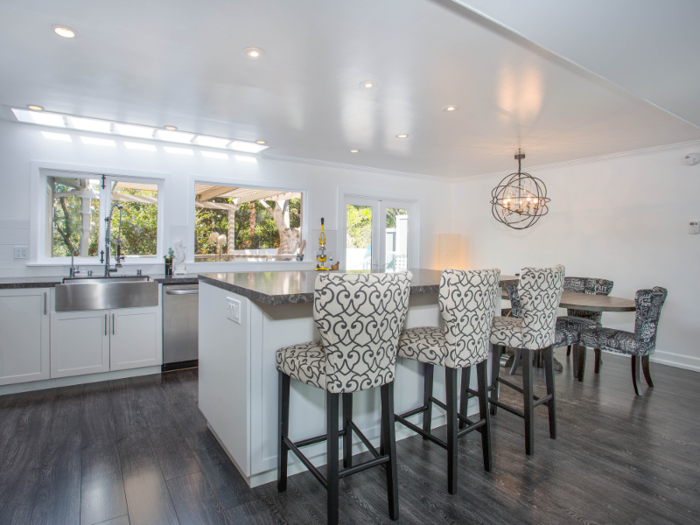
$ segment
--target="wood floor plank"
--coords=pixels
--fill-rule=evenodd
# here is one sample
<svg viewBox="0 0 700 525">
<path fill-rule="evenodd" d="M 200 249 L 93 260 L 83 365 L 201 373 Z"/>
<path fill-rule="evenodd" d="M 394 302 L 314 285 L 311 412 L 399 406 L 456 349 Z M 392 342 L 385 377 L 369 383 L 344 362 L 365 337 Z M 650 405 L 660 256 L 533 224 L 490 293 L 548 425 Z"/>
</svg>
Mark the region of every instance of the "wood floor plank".
<svg viewBox="0 0 700 525">
<path fill-rule="evenodd" d="M 102 442 L 117 442 L 109 384 L 108 382 L 104 382 L 85 385 L 83 393 L 82 438 L 83 448 L 95 443 Z"/>
<path fill-rule="evenodd" d="M 102 522 L 95 525 L 130 525 L 130 523 L 128 515 L 124 515 L 107 521 Z"/>
<path fill-rule="evenodd" d="M 197 473 L 168 480 L 167 485 L 174 503 L 178 518 L 181 525 L 226 525 L 228 522 L 223 508 L 218 500 L 214 495 L 202 473 Z"/>
<path fill-rule="evenodd" d="M 83 393 L 84 389 L 83 385 L 76 385 L 63 388 L 58 391 L 54 403 L 54 408 L 51 426 L 51 433 L 55 436 L 78 432 L 81 430 L 82 424 L 83 402 Z"/>
<path fill-rule="evenodd" d="M 114 424 L 115 438 L 117 441 L 134 432 L 144 431 L 148 428 L 142 413 L 136 392 L 131 386 L 129 379 L 121 379 L 109 382 L 110 398 Z"/>
<path fill-rule="evenodd" d="M 128 509 L 131 525 L 152 524 L 178 524 L 178 519 L 171 498 L 147 433 L 137 433 L 128 436 L 122 440 L 118 444 Z"/>
<path fill-rule="evenodd" d="M 79 430 L 70 434 L 55 437 L 48 445 L 44 452 L 37 492 L 33 506 L 33 511 L 31 521 L 31 525 L 76 525 L 80 523 L 81 480 L 81 434 Z"/>
<path fill-rule="evenodd" d="M 92 525 L 113 519 L 128 513 L 120 460 L 116 443 L 108 441 L 94 443 L 82 449 L 81 476 L 81 525 Z"/>
<path fill-rule="evenodd" d="M 265 504 L 265 499 L 256 500 L 230 508 L 225 511 L 229 521 L 233 525 L 286 525 L 291 524 L 283 516 L 274 513 L 270 507 Z"/>
<path fill-rule="evenodd" d="M 196 473 L 201 471 L 199 465 L 186 440 L 175 424 L 168 426 L 149 430 L 149 435 L 157 458 L 166 481 L 171 479 Z"/>
</svg>

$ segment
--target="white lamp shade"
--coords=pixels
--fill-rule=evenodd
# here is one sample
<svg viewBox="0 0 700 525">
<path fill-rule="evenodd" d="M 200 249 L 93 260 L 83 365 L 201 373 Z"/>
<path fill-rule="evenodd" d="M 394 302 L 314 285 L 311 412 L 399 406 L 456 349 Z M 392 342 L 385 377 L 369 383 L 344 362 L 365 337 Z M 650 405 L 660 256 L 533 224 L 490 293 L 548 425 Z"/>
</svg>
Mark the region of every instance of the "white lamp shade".
<svg viewBox="0 0 700 525">
<path fill-rule="evenodd" d="M 439 234 L 438 245 L 439 269 L 460 269 L 461 236 L 458 234 Z"/>
</svg>

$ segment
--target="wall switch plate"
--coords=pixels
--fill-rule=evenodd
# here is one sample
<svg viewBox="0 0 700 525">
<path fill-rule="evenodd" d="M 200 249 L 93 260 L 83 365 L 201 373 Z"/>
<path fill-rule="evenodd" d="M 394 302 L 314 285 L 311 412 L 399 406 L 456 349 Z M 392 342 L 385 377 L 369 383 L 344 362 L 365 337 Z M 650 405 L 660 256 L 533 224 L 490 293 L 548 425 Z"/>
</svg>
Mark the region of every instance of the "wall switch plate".
<svg viewBox="0 0 700 525">
<path fill-rule="evenodd" d="M 27 259 L 28 257 L 29 247 L 27 246 L 15 246 L 14 249 L 14 259 Z"/>
<path fill-rule="evenodd" d="M 689 223 L 688 228 L 688 233 L 691 234 L 700 234 L 700 222 L 696 221 L 694 221 Z"/>
<path fill-rule="evenodd" d="M 241 304 L 239 300 L 227 296 L 227 318 L 241 325 Z"/>
</svg>

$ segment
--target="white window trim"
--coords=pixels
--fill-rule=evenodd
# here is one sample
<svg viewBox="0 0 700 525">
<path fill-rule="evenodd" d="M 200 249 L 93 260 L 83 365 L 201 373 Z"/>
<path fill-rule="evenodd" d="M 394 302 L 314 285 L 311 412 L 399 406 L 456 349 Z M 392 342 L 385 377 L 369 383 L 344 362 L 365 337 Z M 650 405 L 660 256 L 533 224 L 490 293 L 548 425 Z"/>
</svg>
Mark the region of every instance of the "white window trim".
<svg viewBox="0 0 700 525">
<path fill-rule="evenodd" d="M 409 268 L 420 268 L 420 199 L 415 196 L 391 192 L 370 190 L 347 187 L 338 187 L 337 219 L 338 231 L 338 258 L 341 262 L 341 268 L 345 271 L 346 255 L 346 239 L 347 231 L 345 202 L 346 198 L 353 198 L 366 199 L 378 201 L 390 201 L 394 203 L 406 203 L 412 207 L 412 215 L 409 219 L 409 237 L 408 241 L 409 261 Z"/>
<path fill-rule="evenodd" d="M 31 161 L 30 195 L 30 256 L 27 266 L 70 266 L 71 261 L 70 257 L 47 257 L 45 252 L 46 242 L 46 211 L 47 207 L 45 185 L 46 187 L 46 174 L 41 171 L 62 171 L 89 176 L 106 175 L 107 179 L 118 179 L 126 181 L 152 183 L 158 184 L 157 254 L 153 257 L 127 257 L 122 264 L 139 266 L 161 264 L 164 253 L 165 237 L 164 221 L 166 196 L 166 175 L 161 173 L 119 169 L 95 166 L 37 161 Z M 74 257 L 75 265 L 94 266 L 102 266 L 106 263 L 100 263 L 99 256 L 94 257 Z M 102 221 L 100 227 L 100 246 L 104 243 Z M 100 213 L 100 221 L 104 220 L 104 207 L 101 202 Z"/>
<path fill-rule="evenodd" d="M 189 240 L 185 241 L 186 253 L 186 264 L 191 265 L 188 270 L 203 273 L 226 265 L 244 272 L 248 267 L 267 266 L 279 268 L 284 265 L 300 265 L 316 259 L 308 254 L 313 253 L 312 243 L 309 242 L 311 201 L 309 188 L 303 185 L 283 184 L 265 181 L 253 182 L 249 179 L 236 179 L 206 176 L 190 177 L 188 197 L 188 220 L 187 231 Z M 195 252 L 194 242 L 195 232 L 195 208 L 194 203 L 196 195 L 196 184 L 207 184 L 221 186 L 229 186 L 239 188 L 266 189 L 302 193 L 302 220 L 301 229 L 302 239 L 307 241 L 303 262 L 295 261 L 225 261 L 195 262 L 194 256 Z"/>
</svg>

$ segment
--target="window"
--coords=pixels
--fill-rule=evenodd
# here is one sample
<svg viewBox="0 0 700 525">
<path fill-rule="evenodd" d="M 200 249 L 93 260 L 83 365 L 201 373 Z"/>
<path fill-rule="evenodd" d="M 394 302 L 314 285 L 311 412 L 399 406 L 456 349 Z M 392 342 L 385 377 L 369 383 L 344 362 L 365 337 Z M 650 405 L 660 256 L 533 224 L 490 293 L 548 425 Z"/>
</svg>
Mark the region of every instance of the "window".
<svg viewBox="0 0 700 525">
<path fill-rule="evenodd" d="M 119 254 L 127 258 L 154 258 L 158 257 L 159 193 L 159 182 L 103 176 L 70 172 L 60 172 L 52 170 L 46 177 L 45 256 L 50 259 L 75 256 L 82 258 L 103 258 L 108 222 L 110 230 L 110 251 L 113 256 Z"/>
<path fill-rule="evenodd" d="M 409 251 L 413 243 L 409 235 L 413 226 L 411 222 L 413 215 L 413 203 L 355 196 L 346 196 L 344 201 L 345 213 L 345 269 L 350 272 L 380 268 L 388 272 L 405 271 L 413 261 Z"/>
<path fill-rule="evenodd" d="M 287 261 L 295 259 L 302 248 L 302 193 L 283 190 L 223 186 L 196 183 L 195 188 L 195 262 L 230 261 Z"/>
</svg>

